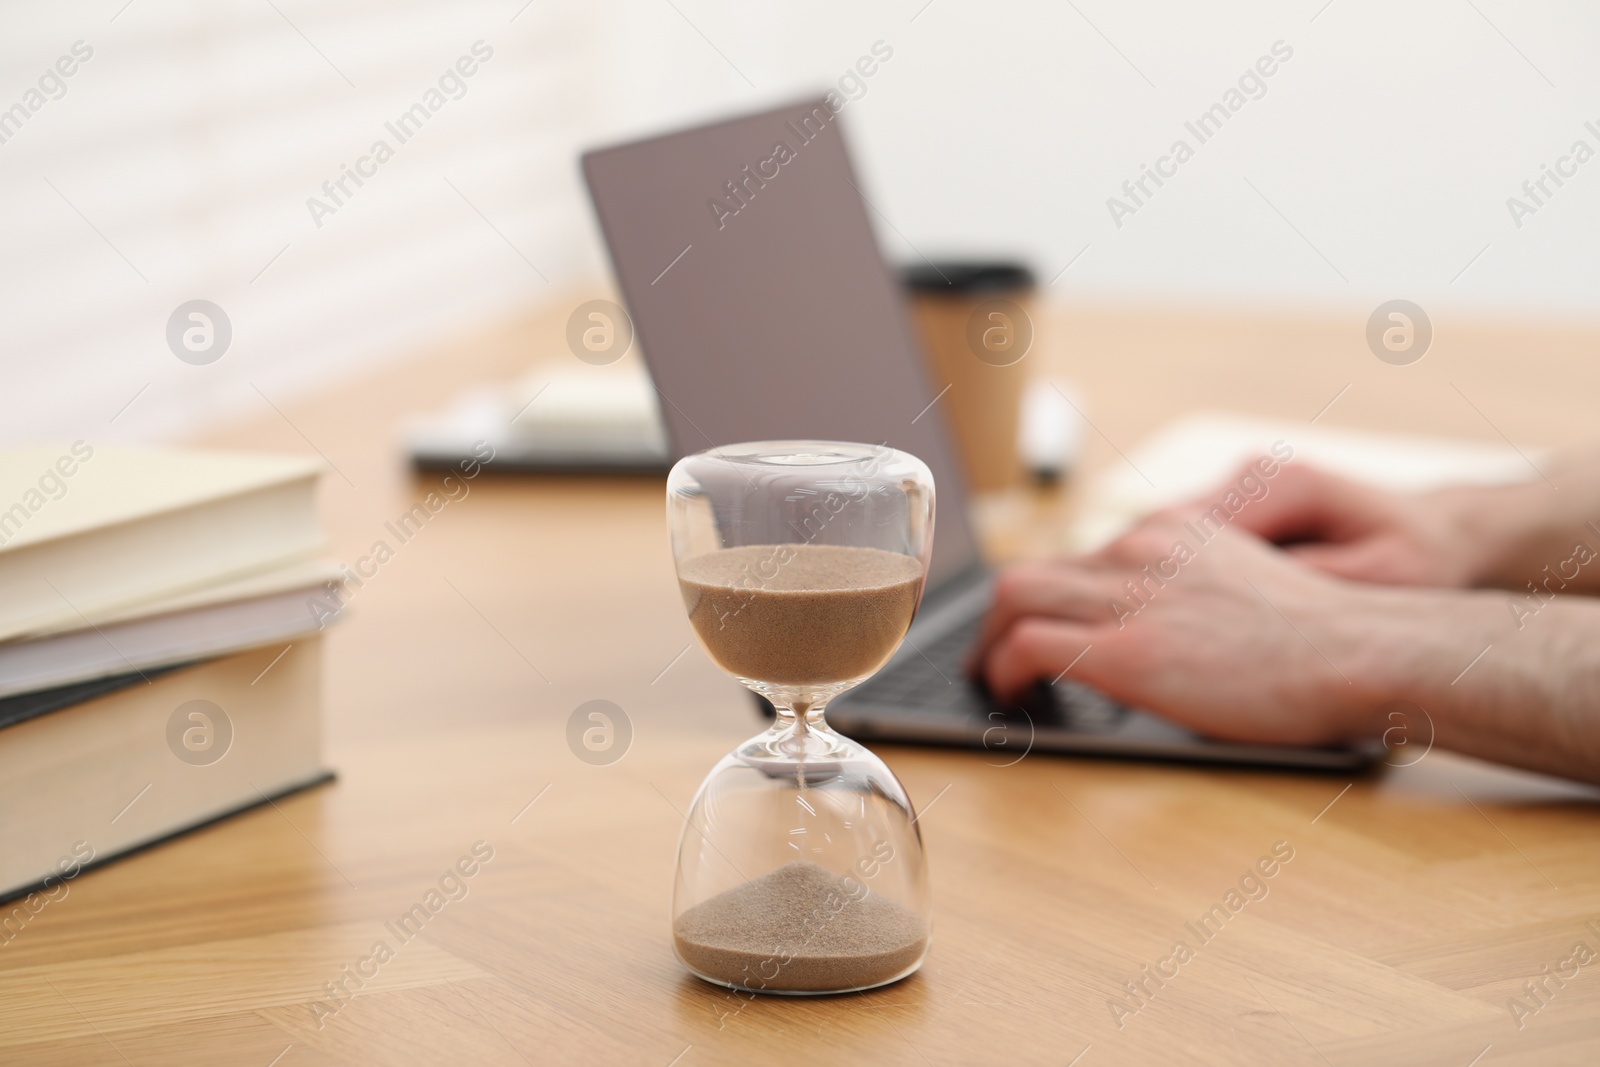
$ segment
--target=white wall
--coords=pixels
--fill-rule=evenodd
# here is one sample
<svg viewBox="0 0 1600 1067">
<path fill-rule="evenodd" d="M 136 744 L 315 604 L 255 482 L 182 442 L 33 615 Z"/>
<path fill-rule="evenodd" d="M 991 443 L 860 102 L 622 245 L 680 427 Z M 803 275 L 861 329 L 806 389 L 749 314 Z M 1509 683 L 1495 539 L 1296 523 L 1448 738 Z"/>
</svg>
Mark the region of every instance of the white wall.
<svg viewBox="0 0 1600 1067">
<path fill-rule="evenodd" d="M 843 113 L 891 257 L 1002 250 L 1031 257 L 1047 280 L 1082 253 L 1051 291 L 1063 300 L 1172 300 L 1256 309 L 1312 305 L 1359 309 L 1404 296 L 1434 314 L 1595 317 L 1600 310 L 1594 242 L 1600 217 L 1600 159 L 1583 166 L 1518 228 L 1505 201 L 1580 138 L 1600 152 L 1600 73 L 1587 55 L 1600 35 L 1600 13 L 1591 4 L 1448 0 L 1213 4 L 919 0 L 753 4 L 722 0 L 533 1 L 267 0 L 106 0 L 72 5 L 0 4 L 0 110 L 13 104 L 78 39 L 95 54 L 0 150 L 0 443 L 48 434 L 161 436 L 274 401 L 603 274 L 604 264 L 573 161 L 578 148 L 759 105 L 833 83 L 879 40 L 894 51 Z M 349 203 L 315 227 L 304 202 L 480 38 L 495 56 Z M 189 367 L 168 352 L 163 329 L 173 307 L 192 296 L 216 300 L 234 320 L 234 347 L 214 365 Z M 1294 54 L 1207 144 L 1184 129 L 1280 39 Z M 1118 228 L 1105 202 L 1184 136 L 1196 156 Z"/>
</svg>

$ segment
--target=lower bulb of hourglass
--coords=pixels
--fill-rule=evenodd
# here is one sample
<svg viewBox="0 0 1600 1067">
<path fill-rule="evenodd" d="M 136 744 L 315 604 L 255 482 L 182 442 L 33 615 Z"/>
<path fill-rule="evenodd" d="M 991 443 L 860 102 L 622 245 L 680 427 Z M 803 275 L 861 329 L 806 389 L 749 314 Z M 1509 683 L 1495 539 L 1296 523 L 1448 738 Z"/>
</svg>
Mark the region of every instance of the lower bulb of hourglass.
<svg viewBox="0 0 1600 1067">
<path fill-rule="evenodd" d="M 878 756 L 820 724 L 787 720 L 722 758 L 702 785 L 690 810 L 680 849 L 673 905 L 674 944 L 679 958 L 696 974 L 712 982 L 754 992 L 811 994 L 853 991 L 891 983 L 915 971 L 926 953 L 931 933 L 931 912 L 920 832 L 902 785 Z M 805 754 L 791 757 L 798 742 Z"/>
</svg>

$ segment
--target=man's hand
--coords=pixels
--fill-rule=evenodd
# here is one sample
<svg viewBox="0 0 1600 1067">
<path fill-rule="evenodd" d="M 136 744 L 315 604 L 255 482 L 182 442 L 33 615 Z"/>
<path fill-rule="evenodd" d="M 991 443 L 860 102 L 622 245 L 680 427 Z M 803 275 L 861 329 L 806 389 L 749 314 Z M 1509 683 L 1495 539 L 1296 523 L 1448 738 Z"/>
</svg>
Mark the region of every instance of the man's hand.
<svg viewBox="0 0 1600 1067">
<path fill-rule="evenodd" d="M 1364 681 L 1372 599 L 1384 592 L 1338 580 L 1308 568 L 1254 536 L 1225 529 L 1204 543 L 1173 513 L 1151 518 L 1101 551 L 1085 557 L 1020 565 L 1003 573 L 972 665 L 999 698 L 1012 698 L 1036 680 L 1052 681 L 1073 663 L 1070 676 L 1129 704 L 1144 707 L 1208 736 L 1267 743 L 1318 744 L 1340 741 L 1359 731 L 1378 702 Z"/>
<path fill-rule="evenodd" d="M 1335 576 L 1375 584 L 1445 588 L 1498 588 L 1529 592 L 1549 581 L 1543 592 L 1600 593 L 1600 568 L 1588 565 L 1600 552 L 1600 454 L 1593 451 L 1547 460 L 1547 478 L 1503 485 L 1454 487 L 1413 495 L 1393 494 L 1307 467 L 1285 465 L 1267 484 L 1268 491 L 1232 517 L 1231 524 L 1280 545 L 1311 566 Z M 1183 509 L 1204 510 L 1222 496 L 1222 490 L 1184 505 Z"/>
<path fill-rule="evenodd" d="M 1503 592 L 1383 587 L 1336 578 L 1303 565 L 1292 555 L 1230 526 L 1203 543 L 1179 515 L 1154 516 L 1105 549 L 1088 556 L 1016 566 L 1003 573 L 971 667 L 1001 699 L 1014 697 L 1036 680 L 1053 681 L 1064 673 L 1130 705 L 1143 707 L 1210 737 L 1262 743 L 1326 745 L 1377 731 L 1387 724 L 1378 715 L 1389 702 L 1402 701 L 1421 707 L 1435 727 L 1437 745 L 1483 758 L 1600 783 L 1600 637 L 1600 603 L 1569 595 L 1518 621 Z"/>
<path fill-rule="evenodd" d="M 1234 525 L 1287 548 L 1305 563 L 1326 573 L 1351 580 L 1392 585 L 1467 587 L 1478 581 L 1480 565 L 1474 551 L 1470 498 L 1476 489 L 1401 496 L 1309 467 L 1285 464 L 1267 484 L 1267 495 L 1248 504 L 1233 520 Z M 1222 496 L 1219 491 L 1186 505 L 1200 511 Z"/>
</svg>

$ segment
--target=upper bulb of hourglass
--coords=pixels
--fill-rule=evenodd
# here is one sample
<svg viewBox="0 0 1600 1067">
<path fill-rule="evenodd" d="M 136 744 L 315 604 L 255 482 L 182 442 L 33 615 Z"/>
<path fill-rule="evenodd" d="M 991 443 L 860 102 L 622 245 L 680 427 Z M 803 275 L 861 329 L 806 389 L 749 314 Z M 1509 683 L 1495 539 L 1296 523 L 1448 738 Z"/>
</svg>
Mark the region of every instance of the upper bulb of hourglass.
<svg viewBox="0 0 1600 1067">
<path fill-rule="evenodd" d="M 830 697 L 876 672 L 892 655 L 905 636 L 920 598 L 924 576 L 922 563 L 913 556 L 873 547 L 826 544 L 737 545 L 680 561 L 679 578 L 692 626 L 709 654 L 718 665 L 760 693 L 779 698 L 803 716 L 806 707 Z"/>
</svg>

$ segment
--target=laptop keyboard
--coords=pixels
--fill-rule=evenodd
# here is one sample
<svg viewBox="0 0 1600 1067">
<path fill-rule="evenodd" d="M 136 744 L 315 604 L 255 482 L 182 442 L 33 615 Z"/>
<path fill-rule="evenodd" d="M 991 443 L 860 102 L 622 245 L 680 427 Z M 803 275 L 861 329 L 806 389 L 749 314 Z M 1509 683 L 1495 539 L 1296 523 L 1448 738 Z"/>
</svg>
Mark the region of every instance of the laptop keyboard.
<svg viewBox="0 0 1600 1067">
<path fill-rule="evenodd" d="M 861 699 L 871 702 L 916 707 L 931 711 L 986 710 L 986 702 L 980 689 L 967 679 L 964 660 L 977 638 L 983 619 L 978 616 L 964 622 L 935 640 L 912 647 L 912 653 L 893 663 L 856 690 Z"/>
<path fill-rule="evenodd" d="M 1006 705 L 993 700 L 966 676 L 965 662 L 982 626 L 983 617 L 977 614 L 932 641 L 913 646 L 911 654 L 903 656 L 844 698 L 856 702 L 902 707 L 915 712 L 983 718 L 998 712 L 1010 716 L 1030 718 L 1037 724 L 1092 731 L 1114 729 L 1129 710 L 1094 689 L 1066 679 L 1055 684 L 1041 682 L 1017 705 Z"/>
</svg>

